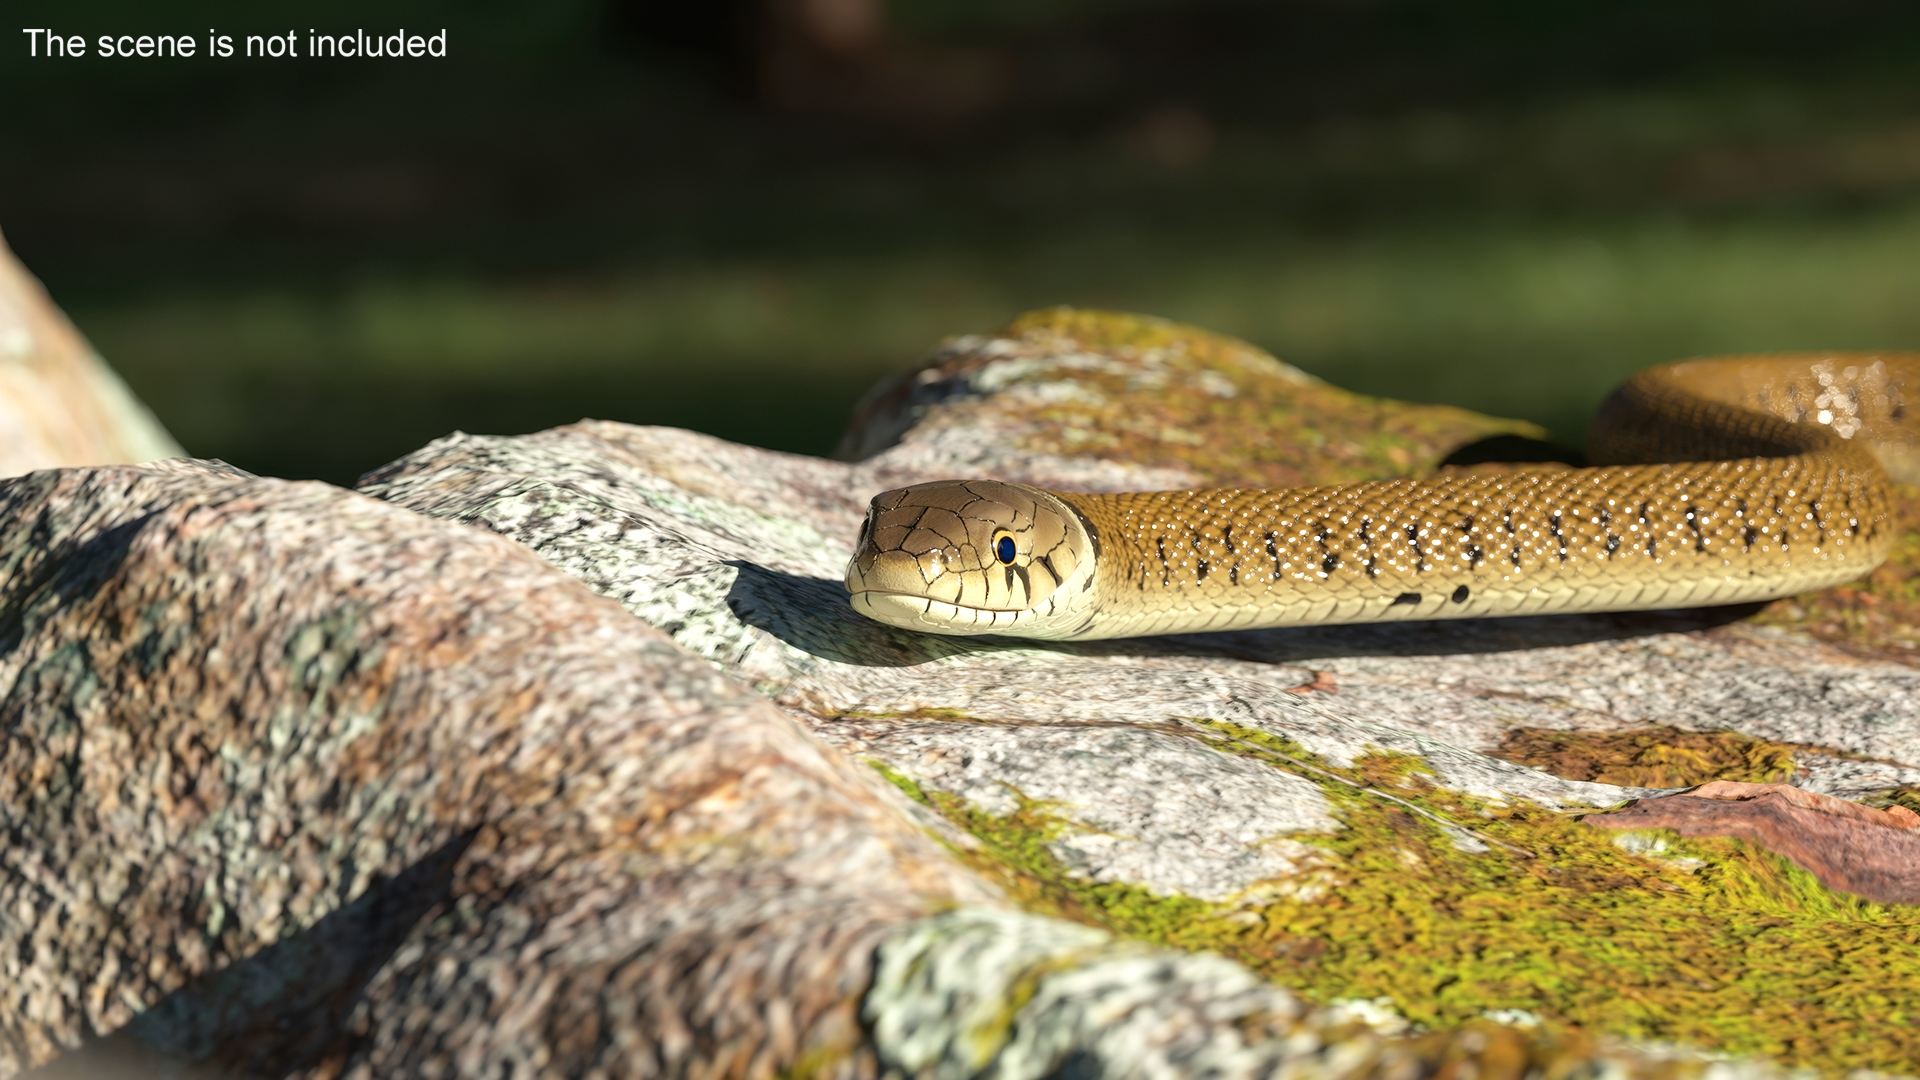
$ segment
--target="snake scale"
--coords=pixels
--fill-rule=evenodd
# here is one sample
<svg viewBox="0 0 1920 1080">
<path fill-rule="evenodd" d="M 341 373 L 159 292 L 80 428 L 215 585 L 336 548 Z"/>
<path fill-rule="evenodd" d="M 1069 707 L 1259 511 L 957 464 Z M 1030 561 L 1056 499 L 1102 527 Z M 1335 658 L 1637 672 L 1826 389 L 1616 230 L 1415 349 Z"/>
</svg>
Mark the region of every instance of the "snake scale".
<svg viewBox="0 0 1920 1080">
<path fill-rule="evenodd" d="M 1907 482 L 1920 477 L 1920 416 L 1909 416 L 1903 389 L 1920 370 L 1920 354 L 1825 354 L 1698 359 L 1639 372 L 1602 404 L 1589 437 L 1590 468 L 1442 474 L 1322 487 L 1221 489 L 1103 494 L 1066 493 L 995 480 L 940 481 L 884 492 L 873 499 L 845 578 L 853 607 L 880 622 L 932 633 L 1086 639 L 1303 625 L 1686 607 L 1773 599 L 1856 579 L 1883 561 L 1895 540 L 1888 473 Z"/>
</svg>

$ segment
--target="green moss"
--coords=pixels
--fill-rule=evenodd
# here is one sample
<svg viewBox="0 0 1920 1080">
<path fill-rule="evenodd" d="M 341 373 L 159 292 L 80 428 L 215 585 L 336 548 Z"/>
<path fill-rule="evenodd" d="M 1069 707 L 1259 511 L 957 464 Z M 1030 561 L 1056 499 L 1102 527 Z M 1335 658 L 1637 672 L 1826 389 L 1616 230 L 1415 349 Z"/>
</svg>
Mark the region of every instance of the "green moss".
<svg viewBox="0 0 1920 1080">
<path fill-rule="evenodd" d="M 1210 484 L 1265 486 L 1324 484 L 1422 474 L 1432 470 L 1454 449 L 1498 435 L 1544 438 L 1545 430 L 1526 422 L 1492 417 L 1449 406 L 1410 404 L 1353 393 L 1290 370 L 1264 351 L 1245 342 L 1188 325 L 1138 314 L 1058 307 L 1023 314 L 999 334 L 1045 356 L 1095 353 L 1108 362 L 1102 367 L 1043 368 L 1012 378 L 1015 383 L 1073 382 L 1080 392 L 1066 395 L 1036 395 L 1028 405 L 1003 396 L 995 408 L 1019 410 L 1032 429 L 1025 443 L 1030 450 L 1189 470 Z"/>
<path fill-rule="evenodd" d="M 1422 758 L 1406 755 L 1379 753 L 1367 753 L 1357 759 L 1351 770 L 1356 780 L 1368 786 L 1397 789 L 1426 790 L 1434 786 L 1428 778 L 1435 774 Z M 1310 754 L 1305 760 L 1314 760 Z"/>
<path fill-rule="evenodd" d="M 1234 360 L 1244 356 L 1267 357 L 1265 351 L 1230 336 L 1155 316 L 1126 312 L 1060 306 L 1029 311 L 1015 318 L 1004 331 L 1008 335 L 1053 334 L 1071 338 L 1082 347 L 1099 350 L 1130 349 L 1178 349 L 1205 361 Z"/>
<path fill-rule="evenodd" d="M 1151 942 L 1230 955 L 1314 1000 L 1387 997 L 1410 1019 L 1438 1030 L 1457 1030 L 1492 1010 L 1521 1009 L 1543 1018 L 1549 1043 L 1590 1034 L 1685 1043 L 1728 1054 L 1759 1054 L 1833 1073 L 1859 1067 L 1911 1072 L 1920 1066 L 1920 909 L 1876 904 L 1826 890 L 1803 870 L 1737 840 L 1663 840 L 1650 854 L 1631 854 L 1615 844 L 1618 834 L 1530 804 L 1493 804 L 1430 786 L 1413 763 L 1373 754 L 1349 768 L 1326 766 L 1292 741 L 1227 723 L 1204 721 L 1191 734 L 1222 752 L 1258 760 L 1318 784 L 1344 826 L 1338 833 L 1299 838 L 1319 848 L 1329 890 L 1259 895 L 1256 904 L 1216 904 L 1075 878 L 1046 846 L 1072 824 L 1064 807 L 1015 795 L 1016 812 L 998 817 L 888 771 L 890 779 L 982 841 L 971 857 L 1031 908 L 1082 920 Z M 1452 822 L 1495 846 L 1484 854 L 1462 850 L 1458 833 L 1421 814 Z"/>
<path fill-rule="evenodd" d="M 814 1080 L 843 1071 L 840 1067 L 849 1055 L 847 1048 L 835 1046 L 813 1048 L 804 1052 L 792 1063 L 776 1073 L 776 1080 Z"/>
<path fill-rule="evenodd" d="M 1864 804 L 1882 809 L 1897 805 L 1920 814 L 1920 788 L 1908 785 L 1902 785 L 1873 792 L 1860 799 Z"/>
<path fill-rule="evenodd" d="M 1181 896 L 1159 896 L 1139 886 L 1122 883 L 1099 883 L 1074 875 L 1053 854 L 1047 845 L 1067 830 L 1088 831 L 1060 813 L 1063 804 L 1034 799 L 1009 786 L 1016 807 L 1011 814 L 994 816 L 960 797 L 927 788 L 879 762 L 869 762 L 883 776 L 916 801 L 940 813 L 980 841 L 979 849 L 956 852 L 962 859 L 1003 886 L 1022 908 L 1102 926 L 1132 936 L 1197 948 L 1208 948 L 1214 925 L 1229 914 L 1208 903 Z"/>
<path fill-rule="evenodd" d="M 918 782 L 876 759 L 867 759 L 867 764 L 888 781 L 898 788 L 916 803 L 932 808 L 934 805 L 930 796 Z"/>
<path fill-rule="evenodd" d="M 1493 755 L 1520 764 L 1538 767 L 1560 778 L 1625 786 L 1688 787 L 1718 780 L 1758 783 L 1784 782 L 1793 774 L 1796 747 L 1730 731 L 1700 733 L 1659 727 L 1621 732 L 1587 732 L 1521 728 L 1511 732 Z"/>
</svg>

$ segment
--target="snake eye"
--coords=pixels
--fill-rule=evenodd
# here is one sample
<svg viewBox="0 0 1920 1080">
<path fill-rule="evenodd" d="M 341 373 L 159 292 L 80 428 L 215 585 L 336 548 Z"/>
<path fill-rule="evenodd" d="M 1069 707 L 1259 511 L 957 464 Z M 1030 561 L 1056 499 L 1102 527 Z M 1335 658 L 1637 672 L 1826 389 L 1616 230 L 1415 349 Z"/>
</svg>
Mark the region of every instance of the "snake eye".
<svg viewBox="0 0 1920 1080">
<path fill-rule="evenodd" d="M 1005 565 L 1013 565 L 1017 554 L 1017 548 L 1014 538 L 1007 534 L 1002 534 L 996 541 L 994 547 L 995 554 L 1000 562 Z"/>
</svg>

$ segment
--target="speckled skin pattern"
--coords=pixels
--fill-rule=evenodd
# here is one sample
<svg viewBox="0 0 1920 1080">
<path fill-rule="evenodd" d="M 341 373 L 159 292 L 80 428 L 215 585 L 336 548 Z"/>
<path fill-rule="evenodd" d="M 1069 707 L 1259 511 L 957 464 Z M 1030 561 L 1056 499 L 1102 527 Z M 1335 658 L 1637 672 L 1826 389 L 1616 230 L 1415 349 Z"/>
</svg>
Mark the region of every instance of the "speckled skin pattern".
<svg viewBox="0 0 1920 1080">
<path fill-rule="evenodd" d="M 845 579 L 855 609 L 889 624 L 927 632 L 1083 639 L 1318 624 L 1672 608 L 1768 600 L 1855 579 L 1881 562 L 1892 544 L 1887 469 L 1909 472 L 1915 440 L 1901 392 L 1914 357 L 1825 355 L 1693 361 L 1641 372 L 1603 405 L 1589 445 L 1599 468 L 1460 474 L 1323 487 L 1196 490 L 1100 495 L 1062 493 L 991 481 L 935 482 L 877 495 Z"/>
</svg>

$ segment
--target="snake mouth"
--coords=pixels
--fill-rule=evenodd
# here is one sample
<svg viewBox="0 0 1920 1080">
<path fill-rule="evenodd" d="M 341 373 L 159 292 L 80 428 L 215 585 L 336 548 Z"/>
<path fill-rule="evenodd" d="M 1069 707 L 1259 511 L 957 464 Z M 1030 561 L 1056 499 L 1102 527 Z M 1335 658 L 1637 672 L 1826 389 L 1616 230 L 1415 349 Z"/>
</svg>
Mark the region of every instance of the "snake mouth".
<svg viewBox="0 0 1920 1080">
<path fill-rule="evenodd" d="M 1006 631 L 1030 614 L 1032 609 L 1005 610 L 964 606 L 919 595 L 874 589 L 850 592 L 849 601 L 858 612 L 887 624 L 913 630 L 951 635 L 987 634 Z"/>
<path fill-rule="evenodd" d="M 1027 608 L 996 608 L 957 604 L 928 597 L 920 594 L 874 588 L 853 590 L 849 596 L 880 597 L 894 598 L 916 605 L 936 605 L 959 611 L 976 612 L 984 614 L 998 613 L 1005 615 L 1031 610 Z"/>
</svg>

